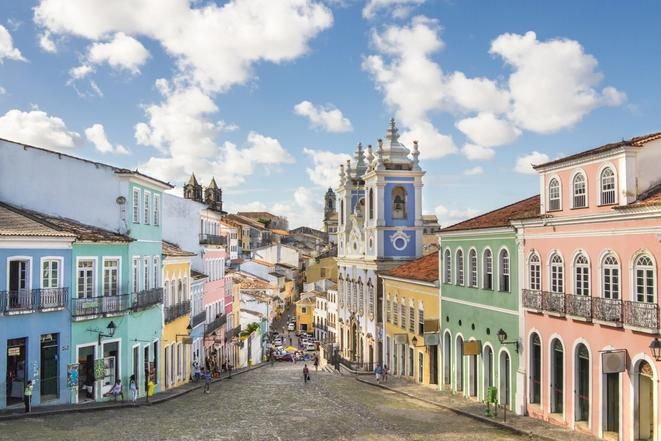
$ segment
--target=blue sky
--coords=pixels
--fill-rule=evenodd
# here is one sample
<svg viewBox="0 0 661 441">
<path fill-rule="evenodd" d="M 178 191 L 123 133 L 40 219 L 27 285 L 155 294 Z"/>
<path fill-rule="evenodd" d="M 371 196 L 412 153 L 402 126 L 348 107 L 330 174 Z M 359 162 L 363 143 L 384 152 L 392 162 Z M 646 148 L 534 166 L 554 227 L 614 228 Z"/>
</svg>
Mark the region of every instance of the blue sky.
<svg viewBox="0 0 661 441">
<path fill-rule="evenodd" d="M 322 196 L 337 175 L 337 166 L 358 142 L 375 145 L 391 116 L 397 118 L 404 141 L 419 140 L 425 170 L 424 211 L 438 214 L 444 225 L 537 193 L 537 180 L 526 165 L 617 140 L 660 130 L 661 89 L 659 82 L 661 31 L 654 21 L 661 13 L 658 2 L 541 1 L 339 0 L 233 0 L 229 2 L 170 0 L 111 2 L 100 0 L 45 0 L 34 2 L 0 1 L 0 136 L 144 171 L 178 184 L 193 170 L 205 184 L 213 175 L 224 188 L 226 206 L 231 209 L 268 209 L 289 216 L 292 225 L 320 226 Z"/>
</svg>

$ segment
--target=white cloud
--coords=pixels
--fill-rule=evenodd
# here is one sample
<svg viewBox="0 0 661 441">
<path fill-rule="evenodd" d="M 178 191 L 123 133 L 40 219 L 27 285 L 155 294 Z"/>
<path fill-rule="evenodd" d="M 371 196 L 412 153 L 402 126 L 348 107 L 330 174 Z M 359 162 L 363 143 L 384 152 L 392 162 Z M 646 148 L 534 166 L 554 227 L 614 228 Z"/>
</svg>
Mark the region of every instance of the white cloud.
<svg viewBox="0 0 661 441">
<path fill-rule="evenodd" d="M 363 17 L 367 19 L 373 18 L 380 10 L 387 9 L 391 9 L 394 17 L 399 18 L 404 18 L 410 14 L 412 5 L 413 6 L 419 5 L 425 2 L 425 0 L 369 0 L 362 11 Z"/>
<path fill-rule="evenodd" d="M 325 5 L 309 0 L 232 0 L 221 5 L 211 2 L 145 0 L 130 3 L 101 0 L 41 0 L 34 10 L 34 19 L 37 24 L 54 34 L 69 34 L 97 41 L 119 32 L 134 37 L 141 36 L 158 42 L 177 63 L 178 77 L 207 92 L 222 92 L 237 84 L 243 84 L 252 78 L 252 64 L 262 61 L 278 63 L 293 60 L 307 52 L 309 40 L 333 24 L 332 12 Z"/>
<path fill-rule="evenodd" d="M 534 165 L 538 165 L 549 161 L 551 159 L 547 154 L 535 151 L 534 151 L 526 155 L 518 157 L 515 165 L 514 170 L 519 173 L 526 174 L 536 174 L 536 171 L 531 167 Z"/>
<path fill-rule="evenodd" d="M 565 39 L 555 39 L 542 42 L 538 40 L 534 32 L 528 32 L 524 35 L 514 34 L 501 34 L 491 44 L 490 53 L 499 55 L 514 69 L 509 78 L 509 87 L 513 102 L 513 106 L 510 117 L 521 128 L 540 133 L 549 133 L 575 125 L 589 112 L 600 106 L 617 106 L 625 100 L 625 95 L 610 86 L 600 91 L 594 89 L 604 76 L 597 70 L 597 60 L 591 55 L 585 53 L 582 46 L 576 41 Z"/>
<path fill-rule="evenodd" d="M 483 173 L 483 169 L 481 166 L 478 166 L 464 170 L 464 175 L 469 176 L 479 175 Z"/>
<path fill-rule="evenodd" d="M 508 91 L 501 88 L 493 81 L 485 78 L 467 78 L 463 72 L 455 72 L 447 78 L 447 84 L 448 93 L 456 104 L 462 109 L 470 111 L 502 113 L 508 111 L 510 104 L 510 97 Z"/>
<path fill-rule="evenodd" d="M 349 154 L 303 148 L 304 154 L 309 156 L 312 160 L 313 164 L 312 168 L 306 168 L 306 172 L 313 183 L 323 188 L 331 188 L 335 189 L 339 183 L 339 166 L 352 158 Z"/>
<path fill-rule="evenodd" d="M 79 134 L 68 129 L 65 123 L 61 118 L 49 115 L 45 112 L 37 109 L 27 112 L 14 109 L 9 111 L 0 117 L 0 137 L 15 141 L 60 151 L 65 151 L 70 150 L 80 145 L 81 138 Z"/>
<path fill-rule="evenodd" d="M 97 64 L 108 63 L 113 69 L 126 70 L 136 75 L 140 72 L 139 68 L 146 62 L 150 55 L 143 45 L 137 40 L 121 32 L 117 32 L 111 41 L 104 43 L 95 43 L 90 47 L 88 56 L 89 62 Z"/>
<path fill-rule="evenodd" d="M 479 160 L 488 160 L 493 159 L 495 155 L 495 151 L 491 148 L 487 148 L 479 145 L 467 143 L 463 147 L 461 151 L 464 156 L 468 159 L 472 161 Z"/>
<path fill-rule="evenodd" d="M 52 40 L 50 32 L 44 30 L 39 36 L 39 44 L 42 49 L 47 52 L 52 53 L 57 53 L 57 47 L 54 41 Z"/>
<path fill-rule="evenodd" d="M 420 159 L 437 159 L 456 152 L 457 148 L 451 136 L 442 134 L 428 121 L 423 120 L 411 125 L 408 130 L 405 130 L 400 137 L 401 141 L 410 148 L 413 146 L 413 141 L 419 141 Z"/>
<path fill-rule="evenodd" d="M 6 94 L 6 89 L 4 87 L 0 86 L 0 95 L 2 95 Z"/>
<path fill-rule="evenodd" d="M 12 37 L 8 30 L 4 26 L 0 25 L 0 63 L 2 63 L 4 59 L 9 59 L 19 61 L 27 61 L 22 55 L 19 49 L 14 47 Z"/>
<path fill-rule="evenodd" d="M 88 75 L 94 71 L 94 70 L 91 66 L 86 64 L 82 64 L 82 65 L 76 67 L 69 70 L 69 74 L 72 80 L 77 80 L 85 78 Z"/>
<path fill-rule="evenodd" d="M 337 133 L 344 132 L 352 131 L 352 125 L 349 119 L 345 117 L 339 109 L 332 105 L 322 106 L 316 106 L 309 101 L 305 100 L 295 105 L 294 112 L 298 115 L 307 117 L 313 126 L 329 132 L 333 132 Z"/>
<path fill-rule="evenodd" d="M 494 114 L 488 113 L 479 113 L 477 116 L 468 118 L 459 121 L 454 125 L 462 132 L 473 142 L 484 147 L 493 147 L 514 142 L 520 135 L 522 131 L 515 127 L 507 120 L 497 118 Z"/>
<path fill-rule="evenodd" d="M 441 226 L 446 227 L 457 223 L 462 221 L 473 217 L 479 214 L 479 210 L 471 208 L 463 209 L 450 209 L 442 205 L 438 205 L 435 209 L 435 213 L 438 219 Z"/>
<path fill-rule="evenodd" d="M 85 130 L 85 135 L 87 139 L 95 145 L 96 150 L 104 154 L 107 153 L 114 153 L 126 155 L 130 153 L 124 146 L 118 145 L 115 147 L 108 141 L 103 124 L 96 123 Z"/>
</svg>

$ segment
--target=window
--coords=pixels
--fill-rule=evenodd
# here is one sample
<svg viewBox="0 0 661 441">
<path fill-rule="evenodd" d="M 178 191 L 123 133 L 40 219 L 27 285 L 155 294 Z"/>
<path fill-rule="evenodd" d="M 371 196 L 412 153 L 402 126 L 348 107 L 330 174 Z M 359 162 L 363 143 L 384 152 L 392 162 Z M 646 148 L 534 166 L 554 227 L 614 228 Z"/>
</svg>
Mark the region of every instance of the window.
<svg viewBox="0 0 661 441">
<path fill-rule="evenodd" d="M 573 183 L 573 208 L 583 208 L 587 206 L 586 187 L 586 183 L 585 176 L 581 173 L 579 173 L 574 176 Z"/>
<path fill-rule="evenodd" d="M 614 255 L 610 254 L 604 257 L 602 268 L 602 290 L 604 298 L 615 299 L 619 299 L 620 284 L 619 269 L 619 263 L 617 259 Z"/>
<path fill-rule="evenodd" d="M 340 201 L 340 212 L 339 225 L 341 225 L 343 224 L 344 214 L 344 200 Z"/>
<path fill-rule="evenodd" d="M 445 283 L 449 285 L 452 281 L 452 277 L 451 270 L 452 266 L 451 259 L 451 253 L 449 249 L 447 249 L 446 248 L 444 261 L 445 265 Z"/>
<path fill-rule="evenodd" d="M 373 190 L 371 187 L 369 190 L 368 200 L 369 208 L 368 206 L 369 214 L 369 219 L 372 220 L 374 216 L 374 207 Z"/>
<path fill-rule="evenodd" d="M 401 310 L 401 320 L 400 324 L 402 329 L 406 329 L 406 308 L 405 299 L 402 299 Z"/>
<path fill-rule="evenodd" d="M 493 268 L 492 253 L 490 249 L 485 249 L 483 256 L 483 267 L 484 275 L 483 288 L 489 290 L 493 290 Z"/>
<path fill-rule="evenodd" d="M 655 275 L 654 264 L 650 257 L 646 255 L 639 256 L 635 263 L 634 269 L 635 273 L 635 281 L 636 299 L 638 302 L 655 303 Z"/>
<path fill-rule="evenodd" d="M 359 279 L 356 285 L 356 287 L 358 291 L 358 306 L 359 314 L 363 315 L 364 303 L 364 285 L 361 280 L 362 279 Z"/>
<path fill-rule="evenodd" d="M 469 252 L 469 281 L 470 287 L 477 288 L 477 258 L 476 251 L 472 248 Z"/>
<path fill-rule="evenodd" d="M 564 276 L 563 263 L 562 259 L 558 254 L 554 254 L 551 259 L 551 292 L 558 293 L 564 292 Z"/>
<path fill-rule="evenodd" d="M 415 313 L 414 306 L 410 304 L 409 311 L 409 331 L 411 332 L 415 332 Z"/>
<path fill-rule="evenodd" d="M 103 260 L 103 296 L 115 296 L 119 294 L 119 260 L 115 259 L 110 260 Z"/>
<path fill-rule="evenodd" d="M 368 313 L 374 315 L 374 288 L 372 283 L 370 279 L 367 285 L 368 307 Z"/>
<path fill-rule="evenodd" d="M 160 223 L 160 195 L 155 194 L 154 196 L 153 219 L 153 225 L 158 226 Z"/>
<path fill-rule="evenodd" d="M 531 383 L 530 390 L 530 402 L 534 404 L 540 404 L 541 402 L 541 342 L 538 334 L 534 333 L 531 337 L 531 348 L 532 346 L 530 357 L 530 379 Z"/>
<path fill-rule="evenodd" d="M 616 202 L 615 179 L 615 175 L 613 171 L 610 167 L 606 167 L 601 173 L 600 180 L 600 186 L 601 190 L 600 195 L 600 203 L 603 205 L 613 204 Z"/>
<path fill-rule="evenodd" d="M 422 308 L 419 308 L 418 313 L 418 334 L 420 335 L 424 335 L 424 312 Z"/>
<path fill-rule="evenodd" d="M 144 224 L 146 225 L 150 224 L 150 218 L 151 214 L 150 209 L 150 193 L 148 192 L 144 192 Z"/>
<path fill-rule="evenodd" d="M 408 359 L 409 369 L 409 376 L 412 377 L 414 376 L 414 365 L 413 367 L 414 359 L 414 352 L 413 348 L 409 347 L 409 355 Z"/>
<path fill-rule="evenodd" d="M 59 283 L 60 269 L 60 259 L 49 259 L 42 261 L 42 276 L 41 285 L 42 289 L 48 289 L 59 288 L 60 282 Z"/>
<path fill-rule="evenodd" d="M 164 302 L 166 307 L 170 306 L 169 291 L 169 281 L 167 280 L 165 280 L 164 285 Z"/>
<path fill-rule="evenodd" d="M 508 292 L 510 289 L 510 266 L 509 255 L 508 250 L 504 249 L 500 251 L 499 258 L 499 278 L 500 282 L 499 289 L 501 291 Z"/>
<path fill-rule="evenodd" d="M 390 322 L 390 317 L 391 305 L 389 297 L 386 301 L 386 322 Z"/>
<path fill-rule="evenodd" d="M 541 290 L 541 268 L 540 259 L 537 254 L 531 254 L 529 261 L 529 289 L 534 290 Z"/>
<path fill-rule="evenodd" d="M 560 210 L 561 205 L 560 204 L 561 199 L 560 192 L 560 186 L 559 182 L 556 178 L 552 178 L 549 184 L 549 211 Z"/>
<path fill-rule="evenodd" d="M 161 272 L 160 257 L 158 256 L 154 256 L 153 259 L 153 287 L 155 288 L 159 288 L 160 286 L 160 270 Z"/>
<path fill-rule="evenodd" d="M 587 258 L 584 254 L 580 254 L 576 256 L 574 267 L 575 267 L 575 295 L 590 295 L 589 270 L 589 263 Z"/>
<path fill-rule="evenodd" d="M 463 252 L 460 248 L 456 253 L 456 277 L 455 277 L 457 286 L 458 285 L 463 285 L 464 283 L 464 269 Z"/>
<path fill-rule="evenodd" d="M 139 268 L 140 264 L 140 258 L 138 257 L 134 257 L 132 263 L 133 293 L 136 293 L 140 291 L 140 272 Z"/>
<path fill-rule="evenodd" d="M 396 326 L 398 323 L 398 313 L 399 307 L 398 302 L 396 297 L 393 302 L 393 324 Z"/>
<path fill-rule="evenodd" d="M 189 300 L 188 289 L 188 278 L 186 277 L 184 277 L 183 284 L 183 299 L 184 301 L 188 301 Z"/>
<path fill-rule="evenodd" d="M 407 199 L 406 190 L 400 186 L 396 186 L 392 191 L 392 219 L 406 219 L 407 215 L 406 210 Z"/>
<path fill-rule="evenodd" d="M 149 257 L 144 257 L 144 269 L 143 273 L 144 289 L 146 290 L 150 289 L 150 271 L 149 264 L 150 262 Z"/>
<path fill-rule="evenodd" d="M 90 298 L 95 296 L 94 274 L 96 260 L 78 260 L 77 277 L 77 286 L 78 298 Z"/>
<path fill-rule="evenodd" d="M 132 200 L 132 211 L 133 223 L 140 223 L 140 190 L 137 188 L 133 188 L 132 195 L 133 193 Z"/>
</svg>

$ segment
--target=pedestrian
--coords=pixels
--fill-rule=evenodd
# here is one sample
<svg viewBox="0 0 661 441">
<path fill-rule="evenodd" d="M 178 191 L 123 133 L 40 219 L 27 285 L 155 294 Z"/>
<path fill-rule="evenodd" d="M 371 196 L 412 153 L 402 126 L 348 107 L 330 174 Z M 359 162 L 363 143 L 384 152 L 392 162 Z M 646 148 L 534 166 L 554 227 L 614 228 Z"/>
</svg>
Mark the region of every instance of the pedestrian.
<svg viewBox="0 0 661 441">
<path fill-rule="evenodd" d="M 135 375 L 131 375 L 130 378 L 129 384 L 129 388 L 131 396 L 131 400 L 134 404 L 136 402 L 138 393 L 137 383 L 136 380 Z"/>
<path fill-rule="evenodd" d="M 318 368 L 319 362 L 318 358 L 315 354 L 314 360 L 315 372 L 318 372 Z"/>
<path fill-rule="evenodd" d="M 308 381 L 310 381 L 309 370 L 307 366 L 307 364 L 305 364 L 303 369 L 304 383 L 305 384 L 307 384 Z"/>
<path fill-rule="evenodd" d="M 151 396 L 153 396 L 153 395 L 155 388 L 155 384 L 151 378 L 150 378 L 148 382 L 148 387 L 146 393 L 147 398 L 146 400 L 148 404 Z"/>
<path fill-rule="evenodd" d="M 121 400 L 124 401 L 123 391 L 122 389 L 121 380 L 117 379 L 114 384 L 111 388 L 110 391 L 105 394 L 104 393 L 104 397 L 111 396 L 117 401 L 117 397 L 121 396 Z"/>
<path fill-rule="evenodd" d="M 208 370 L 207 370 L 203 373 L 204 375 L 204 393 L 208 394 L 209 393 L 210 393 L 211 376 L 211 372 Z"/>
<path fill-rule="evenodd" d="M 375 375 L 377 383 L 379 384 L 381 383 L 382 373 L 382 369 L 380 365 L 377 365 L 376 369 L 375 370 Z"/>
<path fill-rule="evenodd" d="M 228 363 L 228 370 L 229 374 L 228 379 L 231 379 L 232 377 L 232 369 L 233 367 L 231 363 Z"/>
<path fill-rule="evenodd" d="M 146 402 L 148 403 L 149 401 L 149 389 L 150 377 L 150 373 L 149 368 L 145 368 L 144 375 L 145 373 L 145 379 L 144 383 L 145 393 Z"/>
<path fill-rule="evenodd" d="M 194 368 L 194 382 L 197 383 L 198 383 L 201 377 L 201 373 L 200 364 L 196 359 L 193 364 Z"/>
<path fill-rule="evenodd" d="M 32 409 L 32 397 L 33 385 L 31 380 L 28 380 L 24 390 L 24 397 L 25 413 L 30 413 Z"/>
<path fill-rule="evenodd" d="M 387 365 L 384 365 L 382 373 L 383 377 L 383 383 L 387 383 L 388 372 L 388 368 Z"/>
</svg>

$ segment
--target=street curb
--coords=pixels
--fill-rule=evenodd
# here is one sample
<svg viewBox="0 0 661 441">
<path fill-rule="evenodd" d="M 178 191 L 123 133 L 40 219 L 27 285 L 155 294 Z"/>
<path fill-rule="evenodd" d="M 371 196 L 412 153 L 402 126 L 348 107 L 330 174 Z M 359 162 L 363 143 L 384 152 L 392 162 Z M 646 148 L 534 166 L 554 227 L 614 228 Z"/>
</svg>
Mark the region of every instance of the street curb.
<svg viewBox="0 0 661 441">
<path fill-rule="evenodd" d="M 451 411 L 457 414 L 463 415 L 482 422 L 523 436 L 534 437 L 537 439 L 548 441 L 561 441 L 554 438 L 523 430 L 499 421 L 495 420 L 468 412 L 449 406 L 436 402 L 422 398 L 413 395 L 384 385 L 372 383 L 372 382 L 355 377 L 357 381 L 368 385 L 380 388 L 406 396 L 409 398 L 424 402 L 431 405 Z"/>
<path fill-rule="evenodd" d="M 183 390 L 169 396 L 156 399 L 152 399 L 149 403 L 141 402 L 134 404 L 129 403 L 111 404 L 105 406 L 89 407 L 75 407 L 67 409 L 48 410 L 31 413 L 27 413 L 0 415 L 0 422 L 19 419 L 38 418 L 48 416 L 77 413 L 85 413 L 130 408 L 148 407 L 154 405 L 160 404 L 185 395 L 193 391 L 200 390 L 203 386 L 202 384 L 192 387 L 186 390 Z M 265 366 L 267 363 L 260 363 L 258 365 L 239 371 L 233 373 L 233 377 Z M 226 377 L 218 379 L 212 380 L 212 384 L 229 379 Z"/>
</svg>

